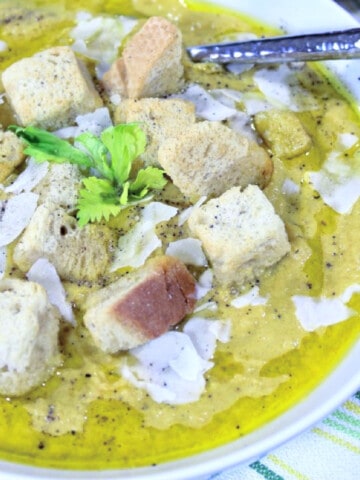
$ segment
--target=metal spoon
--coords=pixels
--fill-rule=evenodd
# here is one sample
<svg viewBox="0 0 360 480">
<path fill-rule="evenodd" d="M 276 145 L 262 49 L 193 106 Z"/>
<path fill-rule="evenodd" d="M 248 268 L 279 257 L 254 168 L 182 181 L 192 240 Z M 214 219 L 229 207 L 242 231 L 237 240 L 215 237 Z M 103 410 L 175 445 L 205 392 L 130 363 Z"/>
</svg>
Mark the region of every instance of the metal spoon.
<svg viewBox="0 0 360 480">
<path fill-rule="evenodd" d="M 263 63 L 271 63 L 326 60 L 333 59 L 341 59 L 360 58 L 360 28 L 355 28 L 342 31 L 337 31 L 326 33 L 320 33 L 289 36 L 272 37 L 246 41 L 230 43 L 192 46 L 186 49 L 191 59 L 195 62 L 208 62 L 225 64 L 230 63 L 242 63 L 246 64 Z"/>
</svg>

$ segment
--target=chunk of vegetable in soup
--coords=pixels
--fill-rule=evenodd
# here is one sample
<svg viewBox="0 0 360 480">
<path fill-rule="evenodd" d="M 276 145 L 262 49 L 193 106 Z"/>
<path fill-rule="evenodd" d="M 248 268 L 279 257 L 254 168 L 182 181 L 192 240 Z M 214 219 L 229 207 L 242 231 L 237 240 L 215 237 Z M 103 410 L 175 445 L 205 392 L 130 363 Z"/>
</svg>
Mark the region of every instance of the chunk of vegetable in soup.
<svg viewBox="0 0 360 480">
<path fill-rule="evenodd" d="M 197 316 L 228 322 L 231 327 L 229 340 L 218 344 L 213 360 L 214 366 L 205 373 L 206 389 L 198 401 L 176 405 L 155 402 L 145 391 L 133 385 L 119 373 L 124 362 L 131 366 L 135 360 L 128 352 L 109 356 L 96 347 L 82 323 L 82 305 L 88 293 L 100 285 L 90 287 L 85 283 L 63 283 L 68 297 L 76 306 L 77 326 L 62 325 L 60 340 L 63 363 L 46 383 L 22 397 L 1 397 L 0 459 L 49 467 L 83 469 L 120 468 L 151 465 L 197 453 L 224 444 L 252 431 L 283 412 L 308 393 L 328 374 L 360 335 L 360 296 L 357 292 L 360 278 L 356 248 L 360 226 L 360 202 L 354 202 L 346 213 L 339 213 L 331 202 L 331 194 L 322 188 L 328 170 L 335 179 L 343 173 L 334 167 L 344 161 L 354 176 L 359 175 L 359 168 L 353 165 L 360 154 L 360 121 L 352 107 L 315 66 L 252 68 L 239 75 L 208 65 L 194 65 L 184 57 L 186 81 L 212 91 L 217 88 L 215 99 L 225 101 L 228 108 L 237 109 L 249 117 L 233 116 L 226 122 L 235 129 L 237 120 L 249 135 L 253 135 L 254 115 L 275 105 L 292 114 L 288 118 L 302 129 L 296 152 L 275 142 L 284 142 L 280 118 L 276 119 L 279 130 L 265 117 L 258 117 L 258 136 L 263 138 L 270 152 L 290 151 L 287 157 L 273 156 L 274 174 L 264 192 L 286 225 L 292 251 L 276 265 L 265 272 L 256 283 L 236 292 L 216 284 L 203 299 L 208 305 Z M 155 15 L 166 16 L 181 28 L 185 45 L 214 42 L 249 35 L 272 35 L 276 32 L 245 17 L 219 8 L 192 3 L 187 8 L 181 0 L 86 1 L 2 0 L 0 7 L 1 72 L 16 61 L 52 46 L 74 43 L 73 30 L 82 17 L 90 29 L 91 18 L 76 13 L 86 11 L 100 22 L 123 15 L 141 19 Z M 177 216 L 157 225 L 156 232 L 164 245 L 187 236 Z M 123 211 L 108 222 L 111 228 L 123 234 L 139 222 L 141 206 Z M 336 298 L 350 311 L 347 319 L 330 326 L 321 322 L 328 313 L 326 302 Z M 171 183 L 160 193 L 156 193 L 154 199 L 177 206 L 181 211 L 189 206 Z M 314 308 L 312 320 L 319 323 L 304 330 L 301 319 L 309 298 L 325 304 L 317 319 Z M 0 105 L 0 123 L 5 127 L 16 122 L 6 101 Z M 104 34 L 95 45 L 93 36 L 84 42 L 95 52 L 108 49 L 109 45 Z M 83 57 L 95 80 L 98 61 Z M 4 276 L 19 277 L 24 275 L 11 263 Z M 117 29 L 126 28 L 129 24 L 120 19 Z M 194 267 L 193 271 L 198 278 L 204 267 Z M 272 87 L 274 81 L 280 82 L 280 92 Z M 111 273 L 107 280 L 116 278 L 117 273 Z"/>
</svg>

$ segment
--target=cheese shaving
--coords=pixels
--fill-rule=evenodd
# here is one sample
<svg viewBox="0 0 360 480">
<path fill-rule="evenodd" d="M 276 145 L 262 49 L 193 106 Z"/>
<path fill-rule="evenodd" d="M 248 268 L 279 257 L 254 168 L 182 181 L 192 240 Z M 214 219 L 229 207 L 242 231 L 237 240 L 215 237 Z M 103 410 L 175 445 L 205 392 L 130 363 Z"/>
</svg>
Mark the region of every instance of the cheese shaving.
<svg viewBox="0 0 360 480">
<path fill-rule="evenodd" d="M 124 362 L 121 368 L 121 375 L 135 386 L 146 390 L 153 400 L 159 403 L 165 403 L 174 405 L 193 402 L 198 400 L 205 389 L 206 384 L 204 375 L 214 364 L 210 360 L 214 354 L 217 340 L 224 342 L 229 341 L 229 325 L 219 321 L 200 318 L 191 318 L 182 332 L 171 331 L 145 344 L 130 351 L 131 355 L 137 360 L 136 364 L 131 366 Z"/>
<path fill-rule="evenodd" d="M 259 295 L 259 286 L 255 286 L 244 294 L 239 296 L 231 301 L 231 305 L 236 308 L 242 308 L 248 306 L 253 306 L 264 305 L 268 302 L 268 297 L 263 297 Z"/>
<path fill-rule="evenodd" d="M 9 199 L 4 201 L 0 201 L 0 247 L 8 245 L 18 237 L 27 226 L 37 206 L 38 196 L 37 194 L 30 192 L 26 192 L 14 196 Z"/>
<path fill-rule="evenodd" d="M 54 132 L 58 137 L 65 139 L 74 138 L 85 132 L 93 133 L 93 135 L 100 136 L 101 132 L 105 129 L 113 125 L 110 114 L 109 110 L 105 107 L 101 107 L 92 112 L 82 115 L 78 115 L 75 119 L 77 126 L 72 126 L 63 128 L 58 130 Z"/>
<path fill-rule="evenodd" d="M 7 251 L 6 247 L 0 247 L 0 279 L 2 279 L 4 275 L 6 270 L 7 258 Z"/>
<path fill-rule="evenodd" d="M 152 202 L 145 206 L 141 213 L 141 217 L 136 225 L 131 231 L 119 238 L 118 248 L 115 253 L 115 259 L 111 267 L 110 271 L 115 271 L 123 267 L 131 266 L 132 267 L 138 267 L 144 264 L 147 258 L 158 248 L 162 245 L 160 240 L 156 234 L 155 229 L 157 224 L 168 220 L 177 214 L 177 209 L 159 202 Z"/>
<path fill-rule="evenodd" d="M 66 293 L 58 274 L 53 264 L 51 264 L 46 258 L 39 258 L 32 266 L 28 272 L 27 275 L 28 280 L 35 282 L 43 286 L 47 293 L 50 303 L 58 308 L 59 312 L 65 320 L 75 326 L 76 323 L 71 305 L 66 299 Z"/>
<path fill-rule="evenodd" d="M 344 155 L 347 151 L 332 151 L 319 172 L 310 172 L 308 175 L 309 180 L 313 187 L 321 196 L 324 202 L 340 214 L 349 214 L 360 196 L 360 168 L 357 166 L 359 154 L 355 154 L 354 162 L 350 164 Z M 350 140 L 343 136 L 341 142 Z"/>
<path fill-rule="evenodd" d="M 200 240 L 192 238 L 185 238 L 170 243 L 165 253 L 168 255 L 173 256 L 179 259 L 184 263 L 188 265 L 201 266 L 207 266 L 207 260 L 202 248 Z"/>
<path fill-rule="evenodd" d="M 352 309 L 346 306 L 352 295 L 360 292 L 360 284 L 354 284 L 347 288 L 341 296 L 334 298 L 301 296 L 299 295 L 293 296 L 292 299 L 296 309 L 296 315 L 304 330 L 311 332 L 321 327 L 332 325 L 348 319 L 355 313 Z"/>
<path fill-rule="evenodd" d="M 137 23 L 137 20 L 130 17 L 123 16 L 119 16 L 115 18 L 102 16 L 93 17 L 90 13 L 84 12 L 80 12 L 77 16 L 77 26 L 70 31 L 70 37 L 75 41 L 72 45 L 73 50 L 94 60 L 108 64 L 112 63 L 118 55 L 118 50 L 124 38 L 134 27 Z"/>
<path fill-rule="evenodd" d="M 29 192 L 38 185 L 48 172 L 48 163 L 46 162 L 40 164 L 36 163 L 34 159 L 30 157 L 27 161 L 27 166 L 16 179 L 12 184 L 5 188 L 5 192 L 18 194 L 22 192 Z"/>
</svg>

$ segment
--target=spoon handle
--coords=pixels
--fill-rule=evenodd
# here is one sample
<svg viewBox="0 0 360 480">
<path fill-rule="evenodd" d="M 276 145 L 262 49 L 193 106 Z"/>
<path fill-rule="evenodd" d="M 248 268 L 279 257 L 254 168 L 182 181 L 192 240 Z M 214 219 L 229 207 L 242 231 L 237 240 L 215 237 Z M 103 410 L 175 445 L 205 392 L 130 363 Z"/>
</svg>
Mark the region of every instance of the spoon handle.
<svg viewBox="0 0 360 480">
<path fill-rule="evenodd" d="M 289 36 L 272 37 L 240 42 L 230 43 L 192 46 L 186 49 L 190 57 L 195 62 L 232 63 L 245 63 L 249 64 L 260 63 L 274 63 L 296 61 L 309 61 L 331 59 L 339 59 L 360 58 L 360 27 L 348 30 L 325 33 L 320 33 Z"/>
</svg>

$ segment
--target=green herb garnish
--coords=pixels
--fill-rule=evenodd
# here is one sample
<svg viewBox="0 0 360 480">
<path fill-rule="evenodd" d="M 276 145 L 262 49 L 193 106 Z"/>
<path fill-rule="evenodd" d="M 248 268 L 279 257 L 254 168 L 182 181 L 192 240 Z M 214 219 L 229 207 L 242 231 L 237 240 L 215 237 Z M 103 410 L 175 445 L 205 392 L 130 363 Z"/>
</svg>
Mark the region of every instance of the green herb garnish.
<svg viewBox="0 0 360 480">
<path fill-rule="evenodd" d="M 150 199 L 152 190 L 161 190 L 167 182 L 164 176 L 164 171 L 152 166 L 139 170 L 135 178 L 130 178 L 132 163 L 146 149 L 146 135 L 137 123 L 130 124 L 121 124 L 108 128 L 102 132 L 100 138 L 90 133 L 83 133 L 74 139 L 74 145 L 79 145 L 80 149 L 50 132 L 31 126 L 24 128 L 12 125 L 8 128 L 28 144 L 25 150 L 26 154 L 33 157 L 37 162 L 69 163 L 77 165 L 88 176 L 83 179 L 83 186 L 77 206 L 77 216 L 79 225 L 83 226 L 90 222 L 99 221 L 103 219 L 108 220 L 110 216 L 117 215 L 123 208 Z"/>
</svg>

